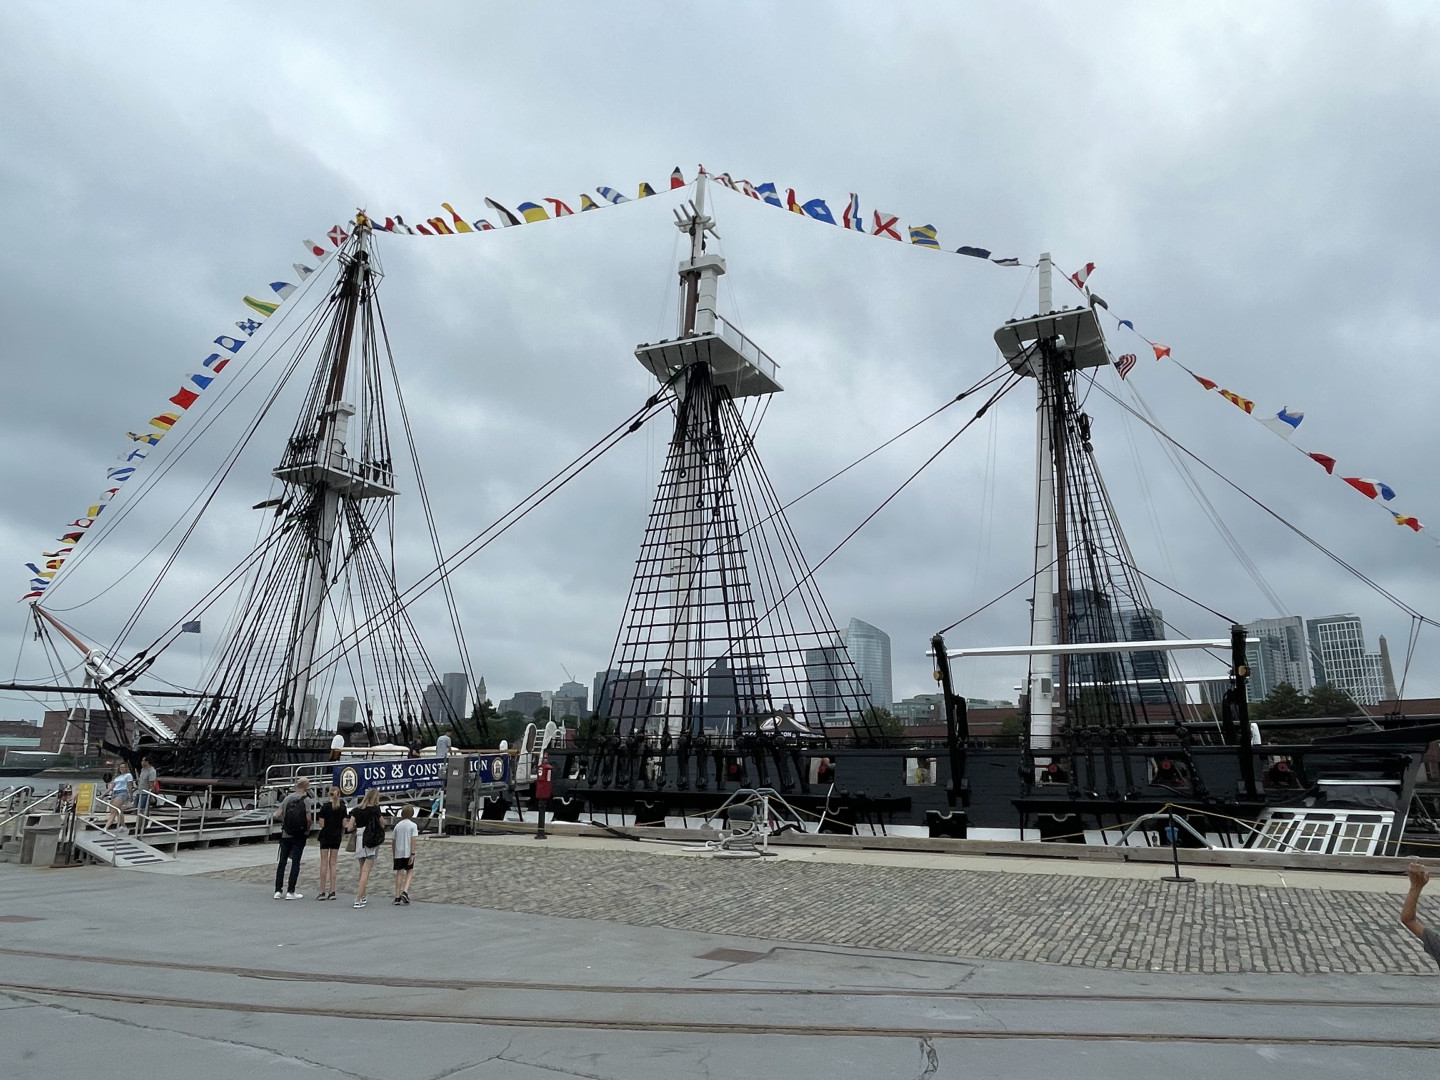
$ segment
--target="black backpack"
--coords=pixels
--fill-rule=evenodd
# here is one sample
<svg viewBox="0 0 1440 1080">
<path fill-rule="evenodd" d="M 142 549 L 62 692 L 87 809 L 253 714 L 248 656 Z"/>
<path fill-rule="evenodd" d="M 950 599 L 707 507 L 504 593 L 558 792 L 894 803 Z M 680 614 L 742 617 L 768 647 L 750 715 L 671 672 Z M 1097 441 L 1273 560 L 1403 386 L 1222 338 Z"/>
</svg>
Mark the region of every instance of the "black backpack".
<svg viewBox="0 0 1440 1080">
<path fill-rule="evenodd" d="M 363 831 L 362 838 L 362 845 L 366 848 L 377 848 L 384 842 L 384 829 L 380 820 L 380 813 L 378 809 L 372 809 Z"/>
<path fill-rule="evenodd" d="M 284 831 L 292 837 L 306 837 L 309 831 L 307 816 L 306 801 L 303 797 L 292 800 L 286 807 L 283 816 L 282 823 Z"/>
</svg>

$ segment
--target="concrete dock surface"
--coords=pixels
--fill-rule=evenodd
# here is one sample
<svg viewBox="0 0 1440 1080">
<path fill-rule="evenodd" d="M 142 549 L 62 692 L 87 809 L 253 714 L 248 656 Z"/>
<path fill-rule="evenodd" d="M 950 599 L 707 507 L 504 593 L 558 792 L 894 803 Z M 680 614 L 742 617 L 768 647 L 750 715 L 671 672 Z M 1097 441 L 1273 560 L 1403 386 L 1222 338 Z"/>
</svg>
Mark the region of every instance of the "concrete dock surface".
<svg viewBox="0 0 1440 1080">
<path fill-rule="evenodd" d="M 421 841 L 411 906 L 392 907 L 388 850 L 374 873 L 367 908 L 353 909 L 354 857 L 340 853 L 340 900 L 316 902 L 317 849 L 306 848 L 299 901 L 273 900 L 274 846 L 253 845 L 189 852 L 153 871 L 0 867 L 0 1077 L 45 1080 L 93 1075 L 220 1080 L 264 1074 L 428 1080 L 564 1078 L 991 1078 L 1263 1075 L 1276 1078 L 1433 1077 L 1440 1072 L 1440 972 L 1396 920 L 1403 882 L 1387 876 L 1186 867 L 1195 884 L 1160 882 L 1161 867 L 790 848 L 774 859 L 718 860 L 671 844 L 518 836 Z M 1440 923 L 1440 893 L 1422 902 L 1421 919 Z"/>
</svg>

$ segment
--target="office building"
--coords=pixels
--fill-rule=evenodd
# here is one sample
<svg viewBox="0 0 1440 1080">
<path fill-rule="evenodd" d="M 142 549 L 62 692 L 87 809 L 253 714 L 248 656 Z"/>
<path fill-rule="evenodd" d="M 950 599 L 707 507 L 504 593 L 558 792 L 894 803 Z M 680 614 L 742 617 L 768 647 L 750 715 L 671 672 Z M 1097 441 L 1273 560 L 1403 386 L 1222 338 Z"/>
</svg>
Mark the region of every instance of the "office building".
<svg viewBox="0 0 1440 1080">
<path fill-rule="evenodd" d="M 443 728 L 449 727 L 456 722 L 457 715 L 453 709 L 450 697 L 441 683 L 431 682 L 422 694 L 422 714 L 426 722 L 433 726 Z"/>
<path fill-rule="evenodd" d="M 621 676 L 622 672 L 618 669 L 608 669 L 604 671 L 596 671 L 592 685 L 592 700 L 595 716 L 607 717 L 612 716 L 611 705 L 611 695 L 607 685 Z"/>
<path fill-rule="evenodd" d="M 823 723 L 849 719 L 846 693 L 849 681 L 844 674 L 846 651 L 843 645 L 805 649 L 804 659 L 809 701 L 809 714 Z"/>
<path fill-rule="evenodd" d="M 907 725 L 940 722 L 944 720 L 943 696 L 940 692 L 914 695 L 892 703 L 889 707 L 892 714 Z"/>
<path fill-rule="evenodd" d="M 868 623 L 853 617 L 841 636 L 870 704 L 876 707 L 888 708 L 893 701 L 892 686 L 891 643 L 889 635 Z"/>
<path fill-rule="evenodd" d="M 1305 621 L 1315 684 L 1328 683 L 1345 692 L 1359 705 L 1374 705 L 1386 697 L 1386 678 L 1381 654 L 1366 654 L 1361 618 L 1352 614 L 1339 614 Z"/>
<path fill-rule="evenodd" d="M 551 716 L 557 723 L 567 719 L 573 724 L 588 715 L 588 690 L 583 684 L 573 680 L 569 680 L 561 685 L 554 693 L 551 704 L 552 711 Z"/>
<path fill-rule="evenodd" d="M 1250 676 L 1247 686 L 1247 699 L 1252 702 L 1264 699 L 1280 684 L 1287 683 L 1302 694 L 1310 694 L 1315 684 L 1303 619 L 1297 615 L 1279 618 L 1255 619 L 1247 624 L 1248 635 L 1260 639 L 1246 648 Z"/>
<path fill-rule="evenodd" d="M 443 674 L 441 682 L 452 711 L 455 717 L 468 717 L 468 676 L 463 672 L 451 672 Z"/>
<path fill-rule="evenodd" d="M 303 734 L 308 734 L 316 731 L 319 720 L 319 705 L 318 700 L 314 694 L 307 693 L 304 698 L 302 708 L 301 725 L 300 729 Z"/>
<path fill-rule="evenodd" d="M 504 699 L 499 703 L 498 711 L 501 716 L 513 712 L 519 712 L 528 720 L 532 720 L 535 712 L 546 706 L 545 695 L 540 692 L 522 691 L 515 694 L 512 698 Z"/>
</svg>

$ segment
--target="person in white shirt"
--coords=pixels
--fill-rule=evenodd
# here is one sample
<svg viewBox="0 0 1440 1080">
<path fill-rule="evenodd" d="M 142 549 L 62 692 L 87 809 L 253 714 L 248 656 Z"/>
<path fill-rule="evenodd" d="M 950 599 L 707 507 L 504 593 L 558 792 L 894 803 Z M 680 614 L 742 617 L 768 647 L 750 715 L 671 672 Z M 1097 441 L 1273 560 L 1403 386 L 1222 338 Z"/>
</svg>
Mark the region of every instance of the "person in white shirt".
<svg viewBox="0 0 1440 1080">
<path fill-rule="evenodd" d="M 397 906 L 410 904 L 409 888 L 414 871 L 414 851 L 418 828 L 413 819 L 415 812 L 413 806 L 407 805 L 402 810 L 400 822 L 394 828 L 392 841 L 394 861 L 395 883 L 395 896 L 392 904 Z"/>
<path fill-rule="evenodd" d="M 104 829 L 109 830 L 115 824 L 118 814 L 118 822 L 121 835 L 126 832 L 126 811 L 130 806 L 133 778 L 129 764 L 122 763 L 117 774 L 107 790 L 106 797 L 110 804 L 110 810 Z"/>
</svg>

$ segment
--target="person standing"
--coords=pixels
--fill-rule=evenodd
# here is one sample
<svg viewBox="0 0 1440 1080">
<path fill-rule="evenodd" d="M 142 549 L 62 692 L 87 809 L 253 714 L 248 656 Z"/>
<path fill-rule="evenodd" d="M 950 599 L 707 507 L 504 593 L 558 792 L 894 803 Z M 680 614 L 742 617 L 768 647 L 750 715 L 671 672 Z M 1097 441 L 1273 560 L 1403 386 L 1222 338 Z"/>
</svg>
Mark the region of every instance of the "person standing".
<svg viewBox="0 0 1440 1080">
<path fill-rule="evenodd" d="M 1425 926 L 1417 917 L 1416 908 L 1421 893 L 1425 885 L 1429 880 L 1429 874 L 1425 867 L 1418 862 L 1412 862 L 1406 871 L 1409 882 L 1409 888 L 1400 912 L 1400 921 L 1412 934 L 1419 938 L 1427 954 L 1440 965 L 1440 931 Z"/>
<path fill-rule="evenodd" d="M 413 806 L 407 805 L 402 810 L 400 822 L 395 826 L 392 843 L 393 853 L 393 867 L 395 875 L 395 893 L 393 904 L 397 906 L 410 904 L 408 890 L 414 871 L 414 852 L 418 828 L 413 819 L 415 812 Z"/>
<path fill-rule="evenodd" d="M 442 770 L 441 777 L 443 782 L 445 776 L 445 767 L 444 763 L 448 758 L 451 751 L 452 743 L 451 737 L 447 729 L 441 732 L 436 742 L 435 751 L 435 755 L 442 760 Z"/>
<path fill-rule="evenodd" d="M 368 879 L 384 839 L 384 829 L 382 823 L 378 789 L 371 787 L 366 791 L 362 800 L 351 812 L 345 823 L 346 830 L 357 832 L 356 852 L 359 870 L 354 908 L 366 907 Z"/>
<path fill-rule="evenodd" d="M 273 819 L 281 822 L 282 828 L 275 880 L 274 899 L 298 900 L 304 896 L 296 891 L 301 859 L 312 821 L 307 802 L 309 779 L 303 776 L 297 779 L 294 790 L 277 806 Z M 288 889 L 282 889 L 287 861 L 290 863 Z"/>
<path fill-rule="evenodd" d="M 105 826 L 106 831 L 111 829 L 118 817 L 119 833 L 123 836 L 126 832 L 126 811 L 130 803 L 133 778 L 128 763 L 122 763 L 119 767 L 119 771 L 107 789 L 106 798 L 110 805 L 110 809 Z"/>
<path fill-rule="evenodd" d="M 331 784 L 326 801 L 317 806 L 316 817 L 320 825 L 318 839 L 320 854 L 320 877 L 318 901 L 335 900 L 339 849 L 342 843 L 344 822 L 348 815 L 348 811 L 341 800 L 339 788 Z"/>
<path fill-rule="evenodd" d="M 135 802 L 136 812 L 136 835 L 143 834 L 148 814 L 148 809 L 158 785 L 157 773 L 148 756 L 143 756 L 140 763 L 141 767 L 136 782 Z"/>
</svg>

